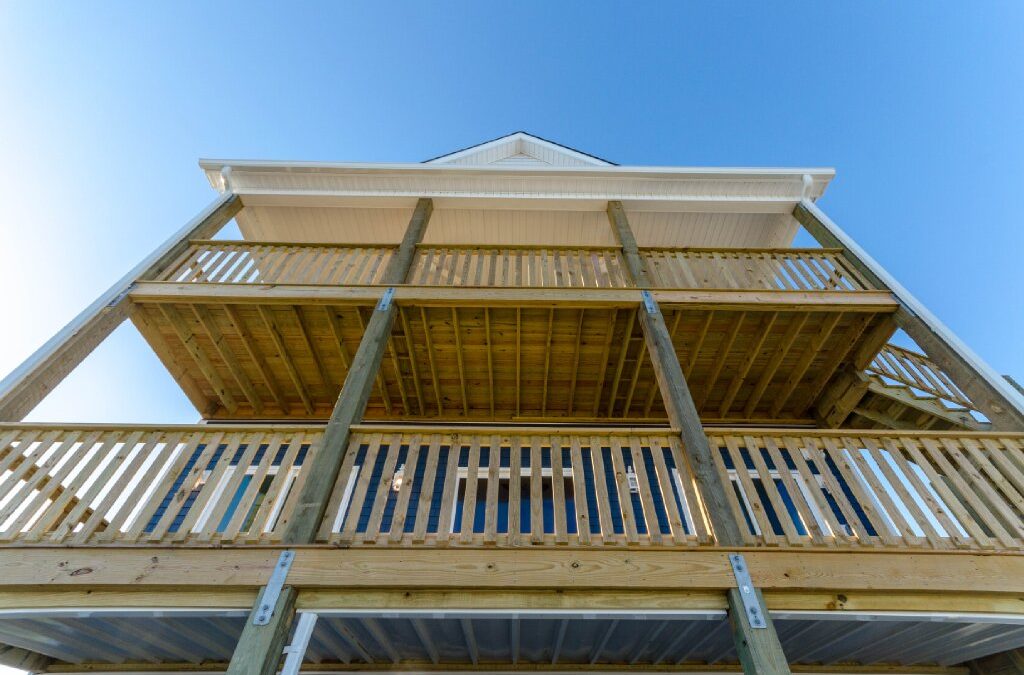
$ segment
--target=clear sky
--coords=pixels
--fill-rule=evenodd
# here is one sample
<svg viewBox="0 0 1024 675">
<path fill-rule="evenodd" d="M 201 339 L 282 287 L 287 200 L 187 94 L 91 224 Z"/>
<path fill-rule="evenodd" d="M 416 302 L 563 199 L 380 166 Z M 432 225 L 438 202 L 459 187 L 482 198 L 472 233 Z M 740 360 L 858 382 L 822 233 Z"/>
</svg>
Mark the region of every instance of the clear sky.
<svg viewBox="0 0 1024 675">
<path fill-rule="evenodd" d="M 839 173 L 820 205 L 998 370 L 1024 380 L 1024 285 L 1020 199 L 1024 186 L 1024 3 L 864 2 L 630 4 L 624 3 L 245 3 L 63 3 L 11 1 L 0 5 L 0 273 L 6 319 L 0 338 L 0 371 L 8 372 L 136 262 L 215 197 L 195 163 L 199 157 L 325 160 L 416 161 L 520 129 L 626 164 L 768 166 L 834 166 Z M 131 326 L 124 326 L 31 416 L 36 420 L 193 421 L 197 415 Z"/>
</svg>

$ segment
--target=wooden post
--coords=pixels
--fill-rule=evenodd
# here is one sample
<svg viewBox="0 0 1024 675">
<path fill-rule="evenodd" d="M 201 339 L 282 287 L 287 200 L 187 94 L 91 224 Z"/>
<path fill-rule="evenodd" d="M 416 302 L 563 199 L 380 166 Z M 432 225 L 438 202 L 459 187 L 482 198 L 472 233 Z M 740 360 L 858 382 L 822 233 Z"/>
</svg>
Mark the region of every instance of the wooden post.
<svg viewBox="0 0 1024 675">
<path fill-rule="evenodd" d="M 307 468 L 310 472 L 291 517 L 283 532 L 283 544 L 305 544 L 314 541 L 347 449 L 350 426 L 361 421 L 385 351 L 397 311 L 393 302 L 387 302 L 385 306 L 378 305 L 367 325 L 324 434 L 321 448 L 312 465 Z M 432 211 L 432 199 L 419 199 L 399 249 L 385 273 L 382 283 L 389 284 L 403 283 L 411 267 L 416 246 L 422 238 Z"/>
<path fill-rule="evenodd" d="M 896 315 L 896 322 L 921 348 L 929 358 L 937 364 L 986 416 L 995 430 L 1024 431 L 1024 400 L 1004 379 L 994 372 L 913 296 L 894 279 L 811 201 L 805 197 L 794 209 L 793 215 L 823 247 L 841 248 L 845 259 L 878 289 L 891 291 L 900 305 Z"/>
<path fill-rule="evenodd" d="M 368 323 L 325 431 L 319 451 L 309 465 L 302 469 L 309 472 L 289 521 L 285 524 L 281 542 L 286 545 L 309 544 L 315 541 L 348 447 L 351 425 L 361 421 L 387 346 L 397 310 L 387 290 L 384 298 L 376 307 Z M 227 675 L 271 674 L 276 672 L 282 657 L 282 651 L 295 614 L 295 590 L 285 586 L 269 624 L 256 626 L 250 616 L 230 662 Z M 421 241 L 432 211 L 432 199 L 419 199 L 399 248 L 383 277 L 383 284 L 404 283 L 412 264 L 416 246 Z"/>
<path fill-rule="evenodd" d="M 247 618 L 241 635 L 234 651 L 226 673 L 230 675 L 274 675 L 278 671 L 284 648 L 295 614 L 295 606 L 297 592 L 293 587 L 285 586 L 281 591 L 269 622 L 265 625 L 255 625 L 254 620 L 266 588 L 262 589 L 253 610 Z"/>
<path fill-rule="evenodd" d="M 127 296 L 134 282 L 157 276 L 176 260 L 188 247 L 191 239 L 209 239 L 240 211 L 242 204 L 237 194 L 226 192 L 140 263 L 4 379 L 0 384 L 0 422 L 16 422 L 21 420 L 98 346 L 128 316 L 129 302 Z"/>
<path fill-rule="evenodd" d="M 718 544 L 726 546 L 744 546 L 740 528 L 727 501 L 726 490 L 732 488 L 722 482 L 714 462 L 711 448 L 681 368 L 670 334 L 659 307 L 653 298 L 648 298 L 638 313 L 661 393 L 672 425 L 679 431 Z M 738 589 L 731 589 L 727 595 L 730 619 L 737 651 L 746 675 L 782 675 L 790 672 L 771 619 L 765 614 L 767 628 L 751 629 Z M 650 282 L 633 234 L 621 202 L 611 201 L 607 211 L 628 269 L 636 285 L 642 289 L 649 289 Z M 758 590 L 758 598 L 764 608 L 763 599 Z"/>
<path fill-rule="evenodd" d="M 649 303 L 651 310 L 641 306 L 638 314 L 666 409 L 672 426 L 680 430 L 683 445 L 690 461 L 717 540 L 721 544 L 727 546 L 742 546 L 744 542 L 737 522 L 726 498 L 726 490 L 714 463 L 711 449 L 701 421 L 684 376 L 668 329 L 657 303 L 652 298 Z M 648 288 L 650 284 L 631 229 L 621 203 L 613 200 L 608 206 L 609 217 L 622 248 L 622 254 L 634 282 L 641 288 Z"/>
<path fill-rule="evenodd" d="M 787 675 L 791 672 L 772 621 L 766 614 L 766 628 L 753 629 L 743 606 L 739 589 L 728 590 L 729 618 L 737 654 L 745 675 Z M 764 599 L 760 590 L 755 590 L 760 606 L 765 607 Z"/>
</svg>

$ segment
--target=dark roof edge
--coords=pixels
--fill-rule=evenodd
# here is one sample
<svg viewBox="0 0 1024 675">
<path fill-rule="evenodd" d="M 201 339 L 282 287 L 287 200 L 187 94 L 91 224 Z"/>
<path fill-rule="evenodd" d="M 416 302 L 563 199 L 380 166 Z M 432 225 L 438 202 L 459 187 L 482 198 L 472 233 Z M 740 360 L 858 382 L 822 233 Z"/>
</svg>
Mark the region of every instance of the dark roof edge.
<svg viewBox="0 0 1024 675">
<path fill-rule="evenodd" d="M 619 164 L 596 155 L 582 151 L 577 149 L 537 135 L 523 130 L 517 130 L 498 137 L 481 142 L 434 157 L 422 161 L 421 163 L 428 163 L 452 155 L 466 151 L 476 147 L 482 146 L 520 133 L 571 151 L 606 163 L 612 166 L 619 166 Z"/>
</svg>

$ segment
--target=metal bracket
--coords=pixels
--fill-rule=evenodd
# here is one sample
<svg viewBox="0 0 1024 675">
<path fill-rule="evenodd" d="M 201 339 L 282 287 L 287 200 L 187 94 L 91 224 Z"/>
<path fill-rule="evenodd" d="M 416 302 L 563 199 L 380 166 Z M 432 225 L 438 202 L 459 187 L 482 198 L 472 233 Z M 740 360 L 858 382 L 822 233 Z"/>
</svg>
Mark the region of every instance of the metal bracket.
<svg viewBox="0 0 1024 675">
<path fill-rule="evenodd" d="M 277 563 L 264 589 L 259 606 L 253 620 L 253 625 L 267 625 L 271 618 L 294 558 L 294 551 L 288 550 L 281 552 Z"/>
<path fill-rule="evenodd" d="M 658 314 L 658 308 L 651 294 L 648 290 L 641 290 L 641 297 L 646 310 L 649 315 L 654 316 Z"/>
<path fill-rule="evenodd" d="M 767 623 L 765 611 L 760 603 L 743 555 L 739 554 L 729 554 L 729 559 L 738 588 L 744 609 L 752 629 L 767 629 Z"/>
<path fill-rule="evenodd" d="M 107 303 L 106 308 L 114 307 L 120 303 L 137 285 L 135 282 L 132 282 L 112 299 Z"/>
<path fill-rule="evenodd" d="M 376 309 L 379 311 L 387 311 L 391 306 L 394 294 L 394 287 L 388 287 L 384 292 L 377 305 Z"/>
</svg>

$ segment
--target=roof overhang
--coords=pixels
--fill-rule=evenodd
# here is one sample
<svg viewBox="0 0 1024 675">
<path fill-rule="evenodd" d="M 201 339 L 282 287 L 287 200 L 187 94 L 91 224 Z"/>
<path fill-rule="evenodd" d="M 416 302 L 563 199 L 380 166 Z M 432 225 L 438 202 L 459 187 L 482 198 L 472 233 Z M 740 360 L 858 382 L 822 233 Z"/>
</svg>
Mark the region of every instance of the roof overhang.
<svg viewBox="0 0 1024 675">
<path fill-rule="evenodd" d="M 445 164 L 296 162 L 210 159 L 199 161 L 212 187 L 224 193 L 229 188 L 240 195 L 311 197 L 427 197 L 461 199 L 570 200 L 617 200 L 638 202 L 687 203 L 735 203 L 794 204 L 805 196 L 815 200 L 822 195 L 836 172 L 830 168 L 626 167 L 619 166 L 551 167 L 468 166 Z"/>
</svg>

